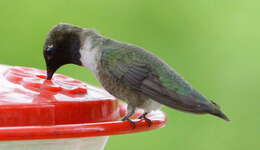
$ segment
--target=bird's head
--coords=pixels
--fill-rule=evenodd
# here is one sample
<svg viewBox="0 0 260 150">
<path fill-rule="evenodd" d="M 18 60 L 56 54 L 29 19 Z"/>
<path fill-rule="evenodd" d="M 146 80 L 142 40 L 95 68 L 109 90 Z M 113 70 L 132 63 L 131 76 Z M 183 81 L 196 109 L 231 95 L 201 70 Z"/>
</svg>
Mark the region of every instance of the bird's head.
<svg viewBox="0 0 260 150">
<path fill-rule="evenodd" d="M 43 50 L 43 54 L 45 59 L 47 70 L 47 80 L 51 80 L 53 75 L 57 69 L 66 64 L 72 64 L 81 65 L 80 56 L 81 41 L 81 34 L 83 30 L 82 28 L 73 25 L 65 24 L 59 24 L 52 28 L 47 37 L 44 46 Z"/>
</svg>

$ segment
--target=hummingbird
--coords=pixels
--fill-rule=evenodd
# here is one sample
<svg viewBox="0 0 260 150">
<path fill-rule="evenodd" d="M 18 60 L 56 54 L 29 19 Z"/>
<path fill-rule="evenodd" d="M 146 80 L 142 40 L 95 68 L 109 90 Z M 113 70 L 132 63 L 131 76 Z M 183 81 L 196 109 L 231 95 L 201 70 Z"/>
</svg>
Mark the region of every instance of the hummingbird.
<svg viewBox="0 0 260 150">
<path fill-rule="evenodd" d="M 125 121 L 129 121 L 135 128 L 135 125 L 131 119 L 129 119 L 135 112 L 137 108 L 141 109 L 145 112 L 138 119 L 145 119 L 151 126 L 151 121 L 146 116 L 152 111 L 160 109 L 162 105 L 164 105 L 177 110 L 198 114 L 210 114 L 221 118 L 227 121 L 229 121 L 228 117 L 221 111 L 219 105 L 208 99 L 196 90 L 182 77 L 172 68 L 165 62 L 145 49 L 132 44 L 122 42 L 100 35 L 95 29 L 85 28 L 69 24 L 58 24 L 50 30 L 45 41 L 43 49 L 43 54 L 45 59 L 47 70 L 47 79 L 51 80 L 55 71 L 65 64 L 73 64 L 88 68 L 100 82 L 104 89 L 118 99 L 124 100 L 127 104 L 127 113 L 122 120 Z"/>
</svg>

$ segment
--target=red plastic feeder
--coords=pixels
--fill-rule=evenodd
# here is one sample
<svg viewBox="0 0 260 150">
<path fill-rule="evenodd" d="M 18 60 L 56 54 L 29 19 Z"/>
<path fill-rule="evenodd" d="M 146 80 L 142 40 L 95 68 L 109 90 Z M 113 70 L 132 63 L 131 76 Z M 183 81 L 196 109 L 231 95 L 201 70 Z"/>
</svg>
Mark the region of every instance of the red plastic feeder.
<svg viewBox="0 0 260 150">
<path fill-rule="evenodd" d="M 55 74 L 52 81 L 46 80 L 46 72 L 37 69 L 24 67 L 12 67 L 0 65 L 0 142 L 0 149 L 26 150 L 35 149 L 44 149 L 55 150 L 60 149 L 67 150 L 71 149 L 76 150 L 102 150 L 107 140 L 110 135 L 131 133 L 152 130 L 164 126 L 166 119 L 165 115 L 160 111 L 151 112 L 148 117 L 152 122 L 152 126 L 148 126 L 145 120 L 135 119 L 142 113 L 140 112 L 135 114 L 133 119 L 136 124 L 136 128 L 134 130 L 129 122 L 118 121 L 126 113 L 125 105 L 119 104 L 113 97 L 103 90 L 81 82 L 63 75 Z"/>
</svg>

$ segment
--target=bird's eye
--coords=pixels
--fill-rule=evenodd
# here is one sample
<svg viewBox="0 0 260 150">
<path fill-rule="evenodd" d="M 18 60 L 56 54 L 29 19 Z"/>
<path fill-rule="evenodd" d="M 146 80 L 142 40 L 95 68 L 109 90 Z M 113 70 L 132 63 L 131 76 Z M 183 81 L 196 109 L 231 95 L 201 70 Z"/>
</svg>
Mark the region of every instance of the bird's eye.
<svg viewBox="0 0 260 150">
<path fill-rule="evenodd" d="M 47 45 L 46 52 L 50 54 L 53 50 L 53 45 L 49 45 L 48 47 Z"/>
</svg>

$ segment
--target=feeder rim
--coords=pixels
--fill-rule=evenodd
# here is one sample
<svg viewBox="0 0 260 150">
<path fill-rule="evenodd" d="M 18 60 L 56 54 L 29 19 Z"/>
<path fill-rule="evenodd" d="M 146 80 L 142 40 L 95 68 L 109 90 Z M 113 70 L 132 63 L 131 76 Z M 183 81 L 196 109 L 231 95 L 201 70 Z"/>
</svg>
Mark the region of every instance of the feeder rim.
<svg viewBox="0 0 260 150">
<path fill-rule="evenodd" d="M 108 136 L 122 134 L 126 134 L 140 132 L 148 131 L 156 129 L 161 128 L 166 124 L 167 119 L 165 115 L 162 111 L 158 110 L 150 113 L 146 116 L 152 121 L 152 125 L 149 127 L 147 123 L 144 119 L 135 119 L 137 118 L 132 119 L 135 124 L 136 122 L 136 128 L 133 128 L 129 122 L 125 121 L 113 121 L 107 122 L 91 123 L 73 124 L 59 125 L 39 126 L 35 126 L 13 127 L 0 127 L 0 141 L 6 141 L 29 140 L 42 140 L 53 139 L 74 138 L 89 137 L 104 136 Z M 123 108 L 121 105 L 121 111 L 126 111 L 125 106 Z M 140 116 L 140 112 L 138 112 L 133 116 Z"/>
</svg>

